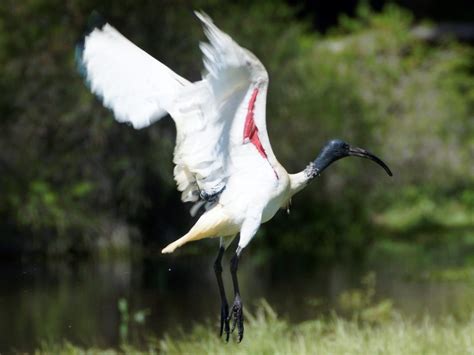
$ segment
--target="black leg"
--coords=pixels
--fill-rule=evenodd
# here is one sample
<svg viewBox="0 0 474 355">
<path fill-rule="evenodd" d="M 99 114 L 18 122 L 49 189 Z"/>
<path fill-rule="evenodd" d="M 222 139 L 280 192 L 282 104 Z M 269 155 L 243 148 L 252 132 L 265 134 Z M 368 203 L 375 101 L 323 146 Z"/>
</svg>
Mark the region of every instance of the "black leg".
<svg viewBox="0 0 474 355">
<path fill-rule="evenodd" d="M 222 264 L 221 266 L 222 259 L 225 249 L 221 246 L 214 264 L 214 269 L 219 289 L 221 300 L 221 308 L 220 331 L 220 337 L 225 330 L 226 336 L 226 341 L 228 341 L 230 333 L 229 318 L 229 309 L 225 292 L 222 279 Z"/>
<path fill-rule="evenodd" d="M 229 317 L 229 321 L 233 316 L 233 320 L 232 333 L 237 325 L 238 331 L 238 342 L 241 342 L 244 333 L 243 316 L 243 306 L 240 295 L 239 287 L 238 283 L 237 274 L 239 259 L 242 249 L 243 248 L 238 247 L 236 252 L 231 260 L 230 269 L 234 288 L 234 292 L 235 296 L 233 305 Z"/>
</svg>

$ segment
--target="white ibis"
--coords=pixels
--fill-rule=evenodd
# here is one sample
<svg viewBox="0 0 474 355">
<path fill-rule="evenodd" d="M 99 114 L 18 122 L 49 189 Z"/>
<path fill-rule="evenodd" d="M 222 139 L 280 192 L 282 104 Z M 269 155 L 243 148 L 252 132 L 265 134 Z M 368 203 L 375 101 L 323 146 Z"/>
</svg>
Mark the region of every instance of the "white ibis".
<svg viewBox="0 0 474 355">
<path fill-rule="evenodd" d="M 190 230 L 183 236 L 164 248 L 161 253 L 171 253 L 188 242 L 206 238 L 220 237 L 220 246 L 214 266 L 221 299 L 220 336 L 225 332 L 227 341 L 231 332 L 229 323 L 233 320 L 232 332 L 237 325 L 239 343 L 244 333 L 242 306 L 237 277 L 239 258 L 243 250 L 255 235 L 260 225 L 271 219 L 280 208 L 286 207 L 292 196 L 301 190 L 333 162 L 344 157 L 355 156 L 371 159 L 383 167 L 388 174 L 393 175 L 387 165 L 376 156 L 363 149 L 354 147 L 341 140 L 331 140 L 323 148 L 316 159 L 299 173 L 289 174 L 277 160 L 272 150 L 266 128 L 265 108 L 268 83 L 268 75 L 262 63 L 249 51 L 241 47 L 228 35 L 218 29 L 205 13 L 196 12 L 209 42 L 200 44 L 205 70 L 202 80 L 193 83 L 183 78 L 136 46 L 110 25 L 103 22 L 90 29 L 76 49 L 77 63 L 92 92 L 101 98 L 104 105 L 113 111 L 117 121 L 129 123 L 138 129 L 148 126 L 169 113 L 176 125 L 177 133 L 174 155 L 174 177 L 183 202 L 195 202 L 192 213 L 203 207 L 205 211 Z M 230 313 L 222 281 L 221 260 L 225 250 L 239 233 L 238 246 L 230 264 L 235 297 Z"/>
</svg>

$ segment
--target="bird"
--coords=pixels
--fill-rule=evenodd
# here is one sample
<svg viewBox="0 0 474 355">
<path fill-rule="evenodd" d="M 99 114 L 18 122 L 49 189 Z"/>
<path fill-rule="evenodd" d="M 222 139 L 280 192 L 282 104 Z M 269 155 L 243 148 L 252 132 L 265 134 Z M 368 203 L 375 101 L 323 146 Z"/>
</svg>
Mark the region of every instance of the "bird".
<svg viewBox="0 0 474 355">
<path fill-rule="evenodd" d="M 183 202 L 192 202 L 191 215 L 204 211 L 187 233 L 162 249 L 162 254 L 172 253 L 187 243 L 205 238 L 219 238 L 219 247 L 214 266 L 221 302 L 219 335 L 229 341 L 230 335 L 237 326 L 237 342 L 242 341 L 244 333 L 243 305 L 238 280 L 238 266 L 243 251 L 256 234 L 261 224 L 270 220 L 279 209 L 286 208 L 291 198 L 322 173 L 326 168 L 339 159 L 352 156 L 370 159 L 379 165 L 392 177 L 392 171 L 380 158 L 364 149 L 353 146 L 340 139 L 329 140 L 314 160 L 298 173 L 291 174 L 279 163 L 272 150 L 266 128 L 266 100 L 269 78 L 265 67 L 253 53 L 242 47 L 227 34 L 218 28 L 207 14 L 195 10 L 195 14 L 202 24 L 207 41 L 200 43 L 204 68 L 201 80 L 190 82 L 137 46 L 104 20 L 95 21 L 88 29 L 76 46 L 75 53 L 77 66 L 90 90 L 102 100 L 103 105 L 112 110 L 116 121 L 129 123 L 136 129 L 144 128 L 168 115 L 173 119 L 176 127 L 176 144 L 174 150 L 174 177 Z M 222 277 L 222 259 L 225 251 L 239 234 L 238 244 L 229 264 L 235 298 L 230 308 L 227 299 Z"/>
</svg>

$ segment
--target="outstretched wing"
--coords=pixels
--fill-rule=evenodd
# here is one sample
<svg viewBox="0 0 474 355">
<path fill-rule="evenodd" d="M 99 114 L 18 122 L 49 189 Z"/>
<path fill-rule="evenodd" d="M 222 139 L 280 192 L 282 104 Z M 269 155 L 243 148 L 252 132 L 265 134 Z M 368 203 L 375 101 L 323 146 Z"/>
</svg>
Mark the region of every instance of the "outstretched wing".
<svg viewBox="0 0 474 355">
<path fill-rule="evenodd" d="M 136 129 L 145 127 L 166 115 L 171 101 L 182 88 L 190 83 L 135 45 L 107 23 L 98 22 L 76 47 L 76 61 L 80 71 L 84 76 L 92 92 L 101 98 L 104 105 L 113 111 L 116 119 L 121 122 L 129 122 Z"/>
<path fill-rule="evenodd" d="M 264 67 L 252 53 L 241 47 L 229 36 L 216 27 L 210 18 L 202 13 L 195 13 L 203 24 L 209 43 L 201 43 L 200 47 L 204 56 L 203 60 L 206 71 L 202 80 L 191 87 L 187 95 L 180 97 L 183 101 L 176 105 L 189 116 L 182 118 L 183 124 L 177 120 L 178 136 L 175 152 L 175 175 L 179 190 L 183 191 L 182 200 L 187 201 L 197 201 L 199 195 L 211 198 L 224 189 L 229 176 L 242 167 L 242 162 L 247 158 L 255 160 L 265 168 L 272 168 L 268 160 L 274 160 L 266 129 L 265 115 L 266 95 L 268 84 L 268 75 Z M 194 105 L 186 106 L 185 101 L 192 101 Z M 173 117 L 180 115 L 172 113 Z"/>
<path fill-rule="evenodd" d="M 254 55 L 240 46 L 229 36 L 217 28 L 209 17 L 202 13 L 195 13 L 203 24 L 209 43 L 200 43 L 206 72 L 201 81 L 191 83 L 177 74 L 136 46 L 108 24 L 94 28 L 76 48 L 78 64 L 92 91 L 103 99 L 104 105 L 113 110 L 117 121 L 129 122 L 136 128 L 145 127 L 169 113 L 176 123 L 177 137 L 174 158 L 175 167 L 174 176 L 183 201 L 196 202 L 200 200 L 213 201 L 225 187 L 229 177 L 241 168 L 246 161 L 263 168 L 271 169 L 270 161 L 275 159 L 266 133 L 265 111 L 268 76 L 264 67 Z"/>
</svg>

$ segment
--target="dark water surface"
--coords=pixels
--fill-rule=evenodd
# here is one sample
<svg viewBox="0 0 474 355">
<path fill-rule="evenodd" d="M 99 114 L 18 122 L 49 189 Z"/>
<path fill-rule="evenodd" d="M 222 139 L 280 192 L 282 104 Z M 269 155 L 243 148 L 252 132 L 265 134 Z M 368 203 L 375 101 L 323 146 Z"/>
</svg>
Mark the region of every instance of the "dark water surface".
<svg viewBox="0 0 474 355">
<path fill-rule="evenodd" d="M 196 322 L 210 321 L 216 324 L 216 335 L 220 303 L 212 267 L 213 257 L 175 256 L 171 258 L 160 257 L 135 261 L 125 260 L 105 262 L 90 261 L 84 262 L 4 262 L 0 264 L 0 353 L 12 351 L 31 351 L 45 341 L 57 342 L 65 339 L 79 345 L 117 346 L 120 342 L 120 326 L 125 324 L 117 304 L 121 298 L 127 301 L 128 313 L 132 321 L 126 335 L 133 342 L 138 343 L 150 335 L 156 336 L 188 329 Z M 298 270 L 284 268 L 281 264 L 277 267 L 252 265 L 252 259 L 243 259 L 239 272 L 244 304 L 251 310 L 256 301 L 261 298 L 266 299 L 279 315 L 294 322 L 315 317 L 337 305 L 337 301 L 342 292 L 359 287 L 361 278 L 368 271 L 350 265 Z M 460 312 L 474 295 L 473 286 L 462 282 L 416 281 L 402 270 L 403 260 L 397 265 L 370 268 L 376 274 L 376 299 L 391 298 L 396 308 L 405 313 L 415 316 L 427 313 L 434 316 L 441 314 Z M 228 296 L 233 295 L 226 261 L 224 272 Z M 144 323 L 133 321 L 134 316 L 140 316 L 140 312 L 146 314 Z M 311 306 L 317 298 L 320 307 Z"/>
</svg>

